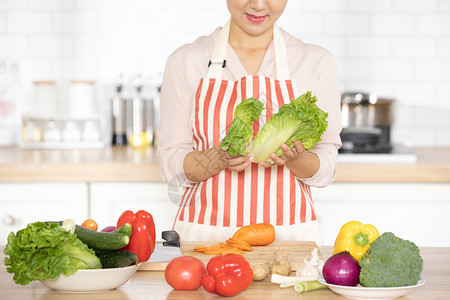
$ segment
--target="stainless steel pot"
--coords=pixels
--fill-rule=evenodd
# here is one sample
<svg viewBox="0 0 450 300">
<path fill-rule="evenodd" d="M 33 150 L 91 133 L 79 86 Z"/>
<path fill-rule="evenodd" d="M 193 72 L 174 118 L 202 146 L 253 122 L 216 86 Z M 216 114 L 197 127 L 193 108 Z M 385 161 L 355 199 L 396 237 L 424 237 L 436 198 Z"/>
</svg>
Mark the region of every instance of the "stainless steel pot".
<svg viewBox="0 0 450 300">
<path fill-rule="evenodd" d="M 362 93 L 358 92 L 347 92 L 342 95 L 341 102 L 342 124 L 344 128 L 367 128 L 365 129 L 380 127 L 390 127 L 393 122 L 394 99 L 380 98 L 373 94 Z"/>
</svg>

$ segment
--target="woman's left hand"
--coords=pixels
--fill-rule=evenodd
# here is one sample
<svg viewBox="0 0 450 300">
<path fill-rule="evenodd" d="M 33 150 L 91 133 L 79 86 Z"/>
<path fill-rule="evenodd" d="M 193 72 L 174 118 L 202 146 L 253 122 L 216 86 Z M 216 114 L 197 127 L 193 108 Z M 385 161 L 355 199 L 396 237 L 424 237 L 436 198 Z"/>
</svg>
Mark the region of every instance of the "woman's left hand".
<svg viewBox="0 0 450 300">
<path fill-rule="evenodd" d="M 269 157 L 272 159 L 273 163 L 272 165 L 268 162 L 260 162 L 260 165 L 266 168 L 272 166 L 273 164 L 277 165 L 279 166 L 284 165 L 288 162 L 294 159 L 300 154 L 307 150 L 303 147 L 303 144 L 298 140 L 293 142 L 294 146 L 291 150 L 286 144 L 281 144 L 281 148 L 285 154 L 279 158 L 275 153 L 271 153 Z"/>
</svg>

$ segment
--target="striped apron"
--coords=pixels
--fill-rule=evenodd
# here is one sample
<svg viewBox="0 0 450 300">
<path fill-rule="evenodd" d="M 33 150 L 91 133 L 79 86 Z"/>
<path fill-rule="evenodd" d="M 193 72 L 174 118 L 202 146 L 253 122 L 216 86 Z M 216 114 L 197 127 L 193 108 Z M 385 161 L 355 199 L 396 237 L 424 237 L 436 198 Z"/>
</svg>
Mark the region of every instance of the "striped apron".
<svg viewBox="0 0 450 300">
<path fill-rule="evenodd" d="M 275 226 L 277 240 L 313 240 L 320 246 L 322 242 L 320 230 L 311 195 L 310 187 L 298 181 L 286 166 L 275 166 L 265 168 L 256 163 L 252 164 L 242 172 L 233 172 L 227 169 L 205 181 L 197 183 L 184 189 L 174 224 L 174 229 L 179 233 L 182 240 L 201 241 L 222 241 L 232 236 L 237 229 L 245 225 L 266 222 Z M 193 104 L 193 149 L 200 152 L 220 144 L 233 120 L 234 109 L 239 102 L 251 97 L 263 102 L 265 109 L 253 127 L 254 135 L 281 106 L 300 94 L 289 77 L 285 44 L 277 26 L 274 27 L 274 40 L 277 74 L 277 79 L 261 76 L 246 76 L 237 81 L 221 80 L 221 73 L 227 48 L 229 32 L 229 21 L 221 31 L 216 42 L 207 77 L 201 80 Z M 213 156 L 210 163 L 218 160 Z"/>
</svg>

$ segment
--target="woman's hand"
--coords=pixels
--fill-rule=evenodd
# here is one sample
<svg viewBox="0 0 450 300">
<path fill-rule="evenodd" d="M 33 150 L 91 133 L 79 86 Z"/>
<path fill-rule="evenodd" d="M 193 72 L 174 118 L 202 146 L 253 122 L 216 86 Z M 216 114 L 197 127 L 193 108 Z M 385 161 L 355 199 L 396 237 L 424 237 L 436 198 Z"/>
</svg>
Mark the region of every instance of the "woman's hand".
<svg viewBox="0 0 450 300">
<path fill-rule="evenodd" d="M 285 165 L 296 177 L 301 178 L 309 178 L 316 174 L 320 166 L 320 162 L 318 156 L 314 152 L 308 151 L 304 148 L 303 144 L 299 141 L 293 141 L 294 146 L 291 150 L 285 143 L 281 147 L 284 153 L 283 157 L 279 157 L 273 153 L 269 156 L 274 163 L 272 164 L 265 162 L 261 162 L 260 165 L 264 167 L 270 167 L 274 165 L 280 166 Z"/>
<path fill-rule="evenodd" d="M 237 172 L 244 170 L 251 164 L 250 157 L 250 153 L 246 156 L 230 156 L 218 146 L 202 151 L 192 151 L 187 154 L 183 164 L 185 175 L 187 179 L 193 182 L 200 182 L 209 179 L 223 170 L 226 169 Z"/>
<path fill-rule="evenodd" d="M 281 166 L 292 160 L 293 160 L 306 151 L 306 150 L 300 141 L 297 141 L 299 140 L 293 142 L 294 146 L 291 150 L 286 144 L 281 144 L 281 148 L 285 154 L 279 158 L 275 153 L 271 153 L 269 157 L 273 162 L 273 164 L 272 164 L 268 162 L 260 162 L 260 165 L 266 168 L 271 166 L 275 164 L 276 165 Z"/>
<path fill-rule="evenodd" d="M 246 169 L 251 163 L 250 158 L 250 153 L 245 156 L 240 155 L 234 156 L 230 156 L 226 151 L 220 150 L 221 152 L 221 158 L 226 168 L 232 171 L 239 172 Z"/>
</svg>

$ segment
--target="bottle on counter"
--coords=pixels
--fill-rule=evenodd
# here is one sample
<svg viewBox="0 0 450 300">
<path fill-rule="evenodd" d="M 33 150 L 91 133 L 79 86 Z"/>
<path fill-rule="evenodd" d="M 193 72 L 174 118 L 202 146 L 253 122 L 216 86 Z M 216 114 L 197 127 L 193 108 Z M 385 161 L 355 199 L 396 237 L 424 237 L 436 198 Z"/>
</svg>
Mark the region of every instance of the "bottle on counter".
<svg viewBox="0 0 450 300">
<path fill-rule="evenodd" d="M 135 94 L 131 100 L 130 107 L 131 127 L 131 133 L 129 139 L 129 143 L 132 147 L 137 148 L 143 148 L 152 145 L 153 137 L 153 105 L 152 100 L 143 96 L 142 91 L 143 85 L 140 77 L 137 77 L 135 87 Z"/>
<path fill-rule="evenodd" d="M 111 100 L 111 105 L 112 127 L 112 145 L 118 146 L 127 145 L 126 120 L 126 100 L 123 95 L 122 92 L 123 87 L 123 83 L 121 81 L 115 85 L 115 92 Z"/>
</svg>

